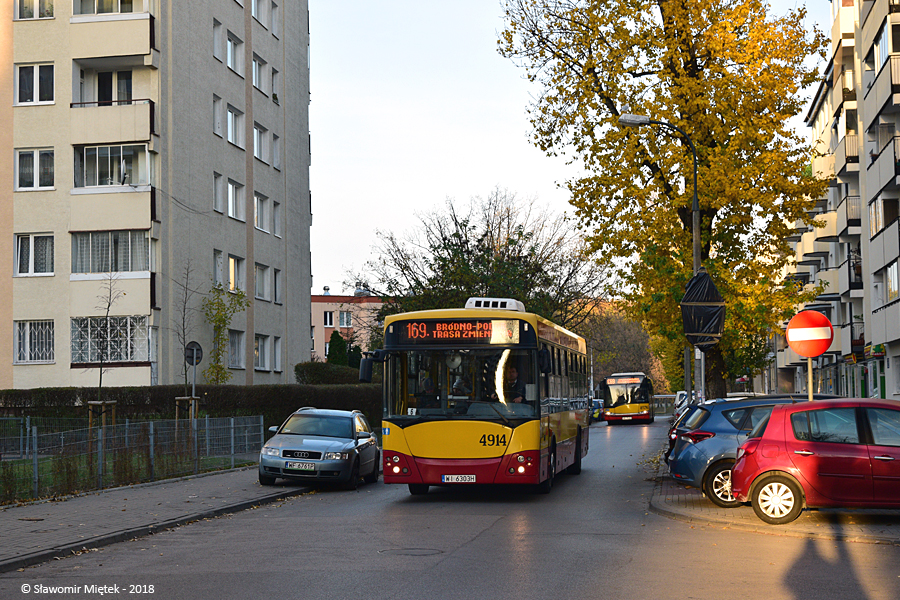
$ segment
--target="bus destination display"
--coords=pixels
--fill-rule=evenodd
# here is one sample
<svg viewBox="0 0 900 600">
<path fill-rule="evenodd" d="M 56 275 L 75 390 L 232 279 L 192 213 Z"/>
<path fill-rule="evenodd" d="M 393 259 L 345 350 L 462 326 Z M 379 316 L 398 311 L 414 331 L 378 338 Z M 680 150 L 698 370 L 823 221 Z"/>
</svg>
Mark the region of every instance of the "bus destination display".
<svg viewBox="0 0 900 600">
<path fill-rule="evenodd" d="M 471 320 L 437 320 L 403 321 L 392 324 L 393 333 L 398 334 L 398 342 L 403 345 L 410 344 L 519 344 L 519 320 Z"/>
</svg>

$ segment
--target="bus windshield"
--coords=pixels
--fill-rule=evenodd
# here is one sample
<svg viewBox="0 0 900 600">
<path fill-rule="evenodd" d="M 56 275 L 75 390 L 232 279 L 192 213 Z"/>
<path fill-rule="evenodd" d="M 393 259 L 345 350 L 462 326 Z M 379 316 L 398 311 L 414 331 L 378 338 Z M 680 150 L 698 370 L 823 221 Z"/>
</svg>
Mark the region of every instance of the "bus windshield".
<svg viewBox="0 0 900 600">
<path fill-rule="evenodd" d="M 642 404 L 649 403 L 649 395 L 646 388 L 636 383 L 634 384 L 621 384 L 609 385 L 604 389 L 605 401 L 605 406 L 612 408 L 629 404 Z"/>
<path fill-rule="evenodd" d="M 538 396 L 535 351 L 491 348 L 469 349 L 414 350 L 396 353 L 389 359 L 386 416 L 433 417 L 452 419 L 499 419 L 537 416 Z"/>
</svg>

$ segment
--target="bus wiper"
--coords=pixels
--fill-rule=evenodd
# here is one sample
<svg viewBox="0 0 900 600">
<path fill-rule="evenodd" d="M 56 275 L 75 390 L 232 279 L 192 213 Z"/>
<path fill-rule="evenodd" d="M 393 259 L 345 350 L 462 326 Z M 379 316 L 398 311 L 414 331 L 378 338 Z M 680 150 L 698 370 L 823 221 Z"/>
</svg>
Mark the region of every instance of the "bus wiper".
<svg viewBox="0 0 900 600">
<path fill-rule="evenodd" d="M 510 421 L 498 410 L 496 406 L 496 402 L 480 401 L 476 400 L 471 402 L 474 403 L 485 404 L 487 405 L 498 414 L 499 417 L 503 420 L 505 424 L 510 425 Z"/>
</svg>

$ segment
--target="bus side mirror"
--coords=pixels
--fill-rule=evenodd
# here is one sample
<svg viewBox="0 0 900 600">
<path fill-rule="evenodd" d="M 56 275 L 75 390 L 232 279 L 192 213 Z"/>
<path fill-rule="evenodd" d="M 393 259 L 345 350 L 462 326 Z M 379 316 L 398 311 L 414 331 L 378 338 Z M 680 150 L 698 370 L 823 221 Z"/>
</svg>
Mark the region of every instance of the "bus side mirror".
<svg viewBox="0 0 900 600">
<path fill-rule="evenodd" d="M 540 371 L 545 374 L 551 373 L 552 369 L 552 362 L 550 352 L 546 348 L 539 350 L 538 358 Z"/>
<path fill-rule="evenodd" d="M 359 367 L 359 379 L 360 383 L 371 383 L 372 379 L 373 365 L 373 359 L 369 357 L 365 357 L 361 359 Z"/>
</svg>

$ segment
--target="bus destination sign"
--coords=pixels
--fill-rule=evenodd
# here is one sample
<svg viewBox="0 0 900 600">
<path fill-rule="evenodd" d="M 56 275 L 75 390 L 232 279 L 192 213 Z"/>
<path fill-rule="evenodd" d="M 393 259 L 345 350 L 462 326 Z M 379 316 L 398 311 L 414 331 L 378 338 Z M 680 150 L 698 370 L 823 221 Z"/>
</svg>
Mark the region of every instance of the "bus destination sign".
<svg viewBox="0 0 900 600">
<path fill-rule="evenodd" d="M 518 320 L 461 319 L 447 320 L 431 319 L 427 320 L 413 320 L 396 322 L 391 325 L 392 332 L 398 335 L 398 343 L 402 345 L 414 344 L 518 344 L 520 340 L 519 331 L 520 324 Z"/>
</svg>

